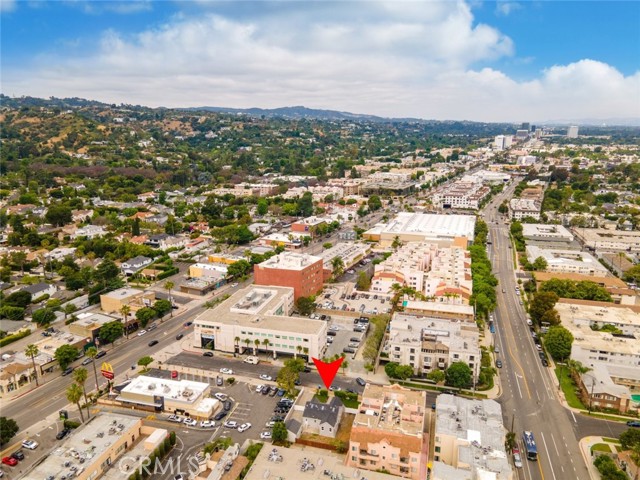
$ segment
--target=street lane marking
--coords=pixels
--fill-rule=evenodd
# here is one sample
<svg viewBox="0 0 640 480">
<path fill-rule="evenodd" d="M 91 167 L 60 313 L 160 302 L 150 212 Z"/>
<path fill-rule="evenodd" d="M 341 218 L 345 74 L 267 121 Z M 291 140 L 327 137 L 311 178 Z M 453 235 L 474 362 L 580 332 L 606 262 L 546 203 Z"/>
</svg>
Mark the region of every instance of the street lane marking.
<svg viewBox="0 0 640 480">
<path fill-rule="evenodd" d="M 523 397 L 522 392 L 520 387 L 518 379 L 518 375 L 516 373 L 516 384 L 518 388 L 518 392 L 519 392 L 521 400 Z"/>
<path fill-rule="evenodd" d="M 572 416 L 575 424 L 576 422 L 577 424 L 577 420 L 574 414 L 573 410 L 570 410 Z"/>
<path fill-rule="evenodd" d="M 550 434 L 552 441 L 553 441 L 554 447 L 556 451 L 557 456 L 560 457 L 560 456 L 555 439 L 553 435 L 554 434 Z"/>
<path fill-rule="evenodd" d="M 545 438 L 543 433 L 541 431 L 541 435 L 546 453 L 548 458 L 551 471 L 554 480 L 556 479 L 555 473 L 553 467 L 553 463 L 551 460 L 548 447 L 547 446 Z"/>
</svg>

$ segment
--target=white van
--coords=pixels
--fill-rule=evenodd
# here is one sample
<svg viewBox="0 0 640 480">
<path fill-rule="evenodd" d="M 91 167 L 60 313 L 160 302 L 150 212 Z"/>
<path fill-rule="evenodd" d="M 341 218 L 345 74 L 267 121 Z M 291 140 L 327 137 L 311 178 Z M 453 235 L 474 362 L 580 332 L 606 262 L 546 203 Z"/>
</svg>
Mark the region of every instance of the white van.
<svg viewBox="0 0 640 480">
<path fill-rule="evenodd" d="M 250 356 L 244 359 L 244 363 L 247 363 L 255 365 L 259 363 L 259 361 L 258 357 L 254 356 Z"/>
</svg>

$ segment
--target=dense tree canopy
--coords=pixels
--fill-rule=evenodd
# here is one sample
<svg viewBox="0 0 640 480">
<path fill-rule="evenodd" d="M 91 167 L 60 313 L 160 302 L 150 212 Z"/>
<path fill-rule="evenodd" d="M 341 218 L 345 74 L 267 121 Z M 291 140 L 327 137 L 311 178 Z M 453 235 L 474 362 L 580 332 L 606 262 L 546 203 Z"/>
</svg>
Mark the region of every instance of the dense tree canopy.
<svg viewBox="0 0 640 480">
<path fill-rule="evenodd" d="M 544 337 L 544 345 L 553 359 L 557 361 L 564 361 L 568 359 L 571 353 L 571 349 L 574 338 L 570 331 L 561 326 L 551 326 Z"/>
</svg>

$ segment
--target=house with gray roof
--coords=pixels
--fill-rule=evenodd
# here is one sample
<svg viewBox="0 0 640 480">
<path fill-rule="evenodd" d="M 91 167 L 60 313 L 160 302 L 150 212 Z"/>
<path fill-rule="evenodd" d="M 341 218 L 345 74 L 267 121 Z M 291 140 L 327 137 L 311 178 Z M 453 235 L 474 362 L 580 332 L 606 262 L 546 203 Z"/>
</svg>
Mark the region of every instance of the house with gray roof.
<svg viewBox="0 0 640 480">
<path fill-rule="evenodd" d="M 336 397 L 332 397 L 327 403 L 322 403 L 314 398 L 306 403 L 303 414 L 302 428 L 305 432 L 318 434 L 324 436 L 335 438 L 337 433 L 340 421 L 344 413 L 344 406 L 340 399 Z"/>
</svg>

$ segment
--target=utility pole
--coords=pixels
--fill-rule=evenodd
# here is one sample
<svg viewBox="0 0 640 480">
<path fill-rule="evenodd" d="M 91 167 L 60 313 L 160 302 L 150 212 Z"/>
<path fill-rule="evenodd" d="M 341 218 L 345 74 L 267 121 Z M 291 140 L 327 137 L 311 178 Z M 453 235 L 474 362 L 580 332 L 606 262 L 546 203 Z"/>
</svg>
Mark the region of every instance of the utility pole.
<svg viewBox="0 0 640 480">
<path fill-rule="evenodd" d="M 591 387 L 591 391 L 589 399 L 589 407 L 588 412 L 590 416 L 592 409 L 593 396 L 593 392 L 595 384 L 595 378 L 592 377 Z"/>
</svg>

